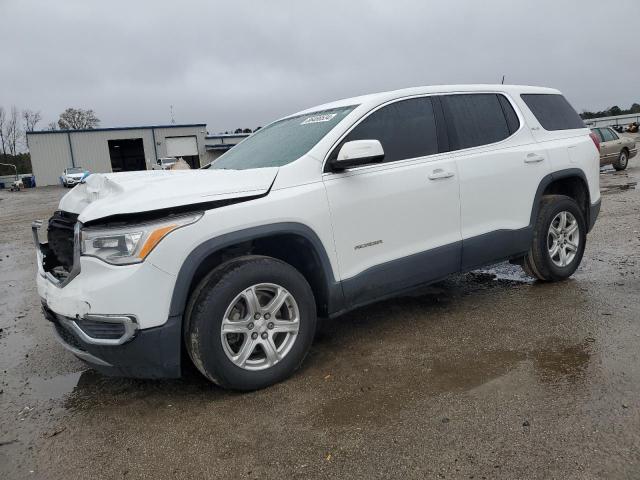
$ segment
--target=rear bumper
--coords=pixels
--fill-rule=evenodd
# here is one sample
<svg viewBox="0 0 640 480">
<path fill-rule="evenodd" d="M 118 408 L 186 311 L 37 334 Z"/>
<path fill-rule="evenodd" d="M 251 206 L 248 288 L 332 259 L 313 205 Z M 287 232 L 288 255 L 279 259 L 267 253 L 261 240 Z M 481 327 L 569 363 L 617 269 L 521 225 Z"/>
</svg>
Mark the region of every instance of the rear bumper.
<svg viewBox="0 0 640 480">
<path fill-rule="evenodd" d="M 136 331 L 135 336 L 125 343 L 117 345 L 97 345 L 84 340 L 76 329 L 69 327 L 74 318 L 62 316 L 54 312 L 43 303 L 43 311 L 45 318 L 52 323 L 57 339 L 64 347 L 93 368 L 106 375 L 140 378 L 176 378 L 181 376 L 181 316 L 170 317 L 166 323 L 161 326 Z"/>
<path fill-rule="evenodd" d="M 590 206 L 589 216 L 588 223 L 589 221 L 588 232 L 589 232 L 593 229 L 601 207 L 601 199 L 597 199 L 599 200 Z"/>
</svg>

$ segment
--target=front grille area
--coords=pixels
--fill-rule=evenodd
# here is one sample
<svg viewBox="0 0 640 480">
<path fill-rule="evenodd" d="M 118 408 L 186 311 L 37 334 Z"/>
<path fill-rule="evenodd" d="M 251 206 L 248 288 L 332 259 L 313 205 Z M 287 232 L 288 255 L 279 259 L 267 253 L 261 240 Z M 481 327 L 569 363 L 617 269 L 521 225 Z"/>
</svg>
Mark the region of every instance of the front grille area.
<svg viewBox="0 0 640 480">
<path fill-rule="evenodd" d="M 60 211 L 56 211 L 53 216 L 49 219 L 47 231 L 49 249 L 56 260 L 48 259 L 51 265 L 52 270 L 56 267 L 62 267 L 67 273 L 72 270 L 74 259 L 74 230 L 78 215 Z"/>
<path fill-rule="evenodd" d="M 123 323 L 96 321 L 85 319 L 77 319 L 76 324 L 89 336 L 96 339 L 111 339 L 116 340 L 122 337 L 125 333 L 125 327 Z"/>
</svg>

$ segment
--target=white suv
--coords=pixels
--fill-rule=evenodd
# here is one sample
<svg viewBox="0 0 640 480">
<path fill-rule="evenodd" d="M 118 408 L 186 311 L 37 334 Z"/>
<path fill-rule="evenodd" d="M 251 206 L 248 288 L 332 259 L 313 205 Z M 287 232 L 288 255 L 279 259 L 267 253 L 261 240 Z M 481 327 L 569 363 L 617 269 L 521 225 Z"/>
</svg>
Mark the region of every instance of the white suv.
<svg viewBox="0 0 640 480">
<path fill-rule="evenodd" d="M 587 235 L 599 212 L 599 155 L 595 139 L 560 92 L 548 88 L 480 85 L 413 88 L 342 100 L 303 111 L 268 125 L 201 170 L 93 174 L 61 200 L 58 211 L 48 222 L 48 243 L 39 242 L 37 221 L 34 225 L 39 270 L 37 282 L 45 314 L 63 345 L 98 370 L 111 374 L 145 377 L 179 377 L 183 360 L 188 357 L 207 378 L 222 386 L 242 390 L 258 389 L 287 378 L 300 366 L 313 340 L 317 316 L 329 317 L 455 273 L 504 260 L 520 263 L 527 273 L 543 281 L 558 281 L 571 276 L 581 262 Z"/>
</svg>

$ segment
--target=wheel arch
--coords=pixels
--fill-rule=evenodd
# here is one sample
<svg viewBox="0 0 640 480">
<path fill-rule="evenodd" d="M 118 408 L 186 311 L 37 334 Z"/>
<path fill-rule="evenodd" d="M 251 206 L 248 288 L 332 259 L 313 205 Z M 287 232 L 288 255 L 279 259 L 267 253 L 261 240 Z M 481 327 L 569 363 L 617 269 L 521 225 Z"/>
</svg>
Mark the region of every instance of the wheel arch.
<svg viewBox="0 0 640 480">
<path fill-rule="evenodd" d="M 591 225 L 590 219 L 591 201 L 589 188 L 586 176 L 583 170 L 576 168 L 571 168 L 553 172 L 543 177 L 537 189 L 532 208 L 530 221 L 530 225 L 533 226 L 540 210 L 541 201 L 543 196 L 549 194 L 559 194 L 568 196 L 576 201 L 583 213 L 587 225 Z"/>
<path fill-rule="evenodd" d="M 215 267 L 225 261 L 235 257 L 251 254 L 271 256 L 287 262 L 300 271 L 309 283 L 316 298 L 318 314 L 325 316 L 343 308 L 344 298 L 341 285 L 336 279 L 327 253 L 321 240 L 311 228 L 301 223 L 287 222 L 249 228 L 215 237 L 204 242 L 193 249 L 186 258 L 181 267 L 177 276 L 170 304 L 170 316 L 183 316 L 191 293 L 203 277 Z"/>
</svg>

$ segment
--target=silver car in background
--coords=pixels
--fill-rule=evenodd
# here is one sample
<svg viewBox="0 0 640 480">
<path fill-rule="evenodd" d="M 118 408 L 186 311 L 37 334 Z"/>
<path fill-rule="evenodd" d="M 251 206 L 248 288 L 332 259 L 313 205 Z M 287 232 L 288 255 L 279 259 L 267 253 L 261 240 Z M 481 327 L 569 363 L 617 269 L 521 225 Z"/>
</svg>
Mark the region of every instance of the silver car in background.
<svg viewBox="0 0 640 480">
<path fill-rule="evenodd" d="M 620 135 L 614 131 L 611 127 L 600 127 L 590 129 L 597 137 L 600 141 L 600 165 L 602 166 L 611 164 L 616 170 L 624 170 L 627 168 L 629 159 L 633 158 L 637 153 L 637 149 L 636 144 L 633 138 L 626 136 Z"/>
</svg>

